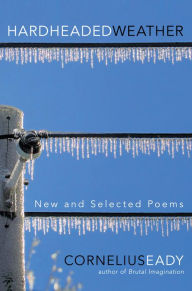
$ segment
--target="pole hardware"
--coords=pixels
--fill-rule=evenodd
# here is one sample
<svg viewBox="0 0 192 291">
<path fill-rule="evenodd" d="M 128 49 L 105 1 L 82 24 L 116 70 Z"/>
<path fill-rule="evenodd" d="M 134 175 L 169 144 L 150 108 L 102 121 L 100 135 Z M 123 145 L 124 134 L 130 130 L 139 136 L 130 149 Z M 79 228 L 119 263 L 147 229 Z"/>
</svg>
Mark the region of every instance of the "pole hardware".
<svg viewBox="0 0 192 291">
<path fill-rule="evenodd" d="M 16 150 L 19 157 L 19 158 L 10 174 L 6 174 L 4 182 L 4 202 L 5 208 L 7 211 L 13 208 L 13 201 L 15 201 L 14 197 L 16 193 L 16 190 L 17 184 L 24 168 L 27 161 L 32 160 L 38 158 L 41 154 L 42 148 L 41 150 L 41 145 L 40 138 L 37 133 L 36 131 L 26 131 L 22 130 L 24 131 L 18 131 L 17 134 L 19 135 L 17 140 L 15 141 L 16 143 Z M 15 130 L 15 134 L 16 136 L 16 132 Z"/>
<path fill-rule="evenodd" d="M 185 133 L 136 133 L 130 132 L 132 133 L 120 132 L 116 133 L 112 132 L 111 133 L 107 132 L 100 133 L 88 132 L 82 133 L 84 132 L 53 132 L 45 130 L 40 130 L 38 131 L 32 130 L 29 132 L 35 132 L 37 136 L 41 139 L 56 138 L 122 138 L 143 139 L 141 138 L 149 139 L 153 139 L 151 138 L 158 139 L 164 138 L 177 139 L 181 139 L 179 138 L 187 139 L 192 138 L 192 134 L 191 132 Z M 9 139 L 17 140 L 22 137 L 25 136 L 26 132 L 25 130 L 14 129 L 12 133 L 0 135 L 0 140 L 4 140 Z"/>
</svg>

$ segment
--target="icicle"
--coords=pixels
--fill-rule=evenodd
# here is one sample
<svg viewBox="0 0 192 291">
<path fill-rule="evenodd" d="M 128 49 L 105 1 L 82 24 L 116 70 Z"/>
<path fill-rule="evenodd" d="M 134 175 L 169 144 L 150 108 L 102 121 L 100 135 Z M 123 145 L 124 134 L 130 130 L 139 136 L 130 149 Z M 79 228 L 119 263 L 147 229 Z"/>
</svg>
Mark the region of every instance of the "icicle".
<svg viewBox="0 0 192 291">
<path fill-rule="evenodd" d="M 44 139 L 41 140 L 41 145 L 43 151 L 45 148 L 45 143 Z"/>
<path fill-rule="evenodd" d="M 164 237 L 164 221 L 162 217 L 161 219 L 161 227 L 162 237 Z"/>
<path fill-rule="evenodd" d="M 28 173 L 30 176 L 31 180 L 33 180 L 34 176 L 34 164 L 35 160 L 33 158 L 33 147 L 31 148 L 30 159 L 27 161 Z"/>
<path fill-rule="evenodd" d="M 185 152 L 185 145 L 183 137 L 181 140 L 182 146 L 182 153 L 184 156 Z"/>
<path fill-rule="evenodd" d="M 55 232 L 71 235 L 72 230 L 77 231 L 79 235 L 83 234 L 84 235 L 88 232 L 93 232 L 98 231 L 104 233 L 110 230 L 118 235 L 119 231 L 129 231 L 133 228 L 133 234 L 136 235 L 137 233 L 137 229 L 140 230 L 140 235 L 143 236 L 143 219 L 144 221 L 144 234 L 147 236 L 149 232 L 154 230 L 153 226 L 156 226 L 156 231 L 159 232 L 159 222 L 160 220 L 161 233 L 162 237 L 169 236 L 169 225 L 171 232 L 176 231 L 180 231 L 183 226 L 186 225 L 186 229 L 188 232 L 191 227 L 192 229 L 192 218 L 178 218 L 180 217 L 174 218 L 157 218 L 159 217 L 153 218 L 147 218 L 138 217 L 140 218 L 132 217 L 133 218 L 125 217 L 94 217 L 66 217 L 62 218 L 60 217 L 56 218 L 54 217 L 46 218 L 42 217 L 38 218 L 37 217 L 31 218 L 26 217 L 25 221 L 25 230 L 30 232 L 33 227 L 35 235 L 41 230 L 46 235 L 49 231 L 49 227 Z M 165 234 L 164 227 L 166 224 L 166 232 Z"/>
<path fill-rule="evenodd" d="M 76 148 L 77 160 L 79 160 L 79 138 L 77 138 L 76 143 Z"/>
<path fill-rule="evenodd" d="M 145 234 L 147 237 L 148 233 L 148 225 L 147 221 L 148 222 L 146 217 L 144 221 L 145 225 Z"/>
<path fill-rule="evenodd" d="M 58 142 L 58 138 L 55 138 L 55 153 L 57 153 L 58 149 L 57 148 Z"/>
<path fill-rule="evenodd" d="M 63 148 L 62 145 L 62 138 L 59 138 L 59 151 L 61 155 L 62 153 Z"/>
<path fill-rule="evenodd" d="M 117 235 L 119 231 L 119 227 L 118 220 L 116 217 L 115 222 L 115 231 Z"/>
<path fill-rule="evenodd" d="M 187 231 L 189 231 L 189 227 L 190 227 L 189 223 L 189 219 L 187 217 L 186 221 Z"/>
<path fill-rule="evenodd" d="M 90 156 L 89 151 L 89 138 L 86 139 L 87 145 L 87 158 L 91 157 Z"/>
<path fill-rule="evenodd" d="M 34 169 L 35 159 L 32 159 L 31 162 L 31 180 L 35 179 L 34 178 Z"/>
<path fill-rule="evenodd" d="M 84 138 L 82 138 L 81 145 L 81 149 L 82 159 L 86 158 L 85 157 L 85 147 Z"/>
<path fill-rule="evenodd" d="M 144 219 L 140 218 L 140 233 L 142 237 L 143 235 L 143 220 Z"/>
<path fill-rule="evenodd" d="M 136 218 L 134 218 L 133 221 L 134 235 L 136 235 Z"/>
<path fill-rule="evenodd" d="M 52 154 L 53 150 L 53 138 L 50 138 L 50 151 Z"/>
<path fill-rule="evenodd" d="M 166 218 L 166 232 L 168 238 L 169 235 L 169 218 Z"/>
<path fill-rule="evenodd" d="M 113 144 L 114 158 L 118 157 L 117 156 L 117 151 L 116 153 L 117 149 L 117 143 L 116 139 L 113 140 Z"/>
<path fill-rule="evenodd" d="M 160 150 L 160 141 L 161 140 L 157 139 L 157 153 L 159 158 L 161 153 Z"/>
<path fill-rule="evenodd" d="M 108 139 L 106 137 L 104 141 L 105 145 L 105 156 L 108 157 Z"/>
<path fill-rule="evenodd" d="M 94 138 L 94 154 L 96 157 L 97 153 L 97 146 L 98 148 L 97 144 L 97 140 L 98 139 Z"/>
<path fill-rule="evenodd" d="M 166 63 L 167 61 L 172 63 L 179 62 L 186 60 L 192 61 L 192 49 L 183 47 L 181 48 L 171 48 L 0 48 L 0 61 L 15 62 L 16 64 L 41 63 L 49 63 L 56 62 L 60 63 L 62 68 L 64 68 L 64 64 L 78 62 L 83 65 L 85 62 L 90 63 L 91 68 L 93 68 L 95 62 L 102 63 L 106 65 L 110 63 L 118 64 L 119 63 L 123 63 L 127 61 L 138 62 L 144 63 L 145 61 L 150 62 L 152 61 L 155 64 L 157 60 Z"/>
<path fill-rule="evenodd" d="M 71 143 L 71 151 L 69 148 L 69 153 L 70 151 L 73 158 L 74 155 L 74 150 L 76 146 L 76 142 L 75 138 L 72 138 Z"/>
<path fill-rule="evenodd" d="M 49 148 L 48 139 L 46 139 L 45 144 L 46 149 L 47 157 L 49 157 Z"/>
<path fill-rule="evenodd" d="M 175 154 L 175 149 L 174 142 L 173 138 L 171 142 L 172 144 L 172 157 L 174 160 Z"/>
<path fill-rule="evenodd" d="M 67 139 L 63 138 L 63 153 L 67 152 L 66 151 L 66 140 Z"/>
<path fill-rule="evenodd" d="M 62 220 L 63 219 L 59 218 L 59 234 L 61 235 L 63 232 L 63 227 Z"/>
<path fill-rule="evenodd" d="M 71 228 L 70 217 L 67 218 L 67 223 L 68 233 L 70 236 L 71 232 Z"/>
<path fill-rule="evenodd" d="M 119 155 L 122 156 L 122 140 L 120 138 L 119 143 Z"/>
<path fill-rule="evenodd" d="M 133 158 L 137 157 L 140 153 L 146 155 L 157 152 L 157 156 L 159 157 L 167 152 L 172 158 L 175 158 L 176 154 L 181 151 L 184 156 L 186 154 L 189 159 L 192 151 L 192 139 L 186 138 L 188 139 L 179 138 L 175 139 L 171 138 L 150 138 L 152 139 L 144 138 L 124 138 L 84 138 L 67 138 L 55 138 L 54 141 L 55 153 L 58 153 L 58 146 L 59 144 L 59 153 L 69 153 L 73 156 L 76 156 L 78 161 L 80 157 L 80 154 L 83 159 L 88 158 L 92 155 L 93 156 L 97 156 L 97 154 L 102 154 L 106 157 L 112 154 L 115 159 L 118 153 L 119 157 L 123 156 L 124 152 L 132 153 Z M 49 143 L 47 139 L 44 146 L 44 142 L 42 142 L 42 148 L 46 149 L 47 157 L 53 150 L 53 139 L 51 138 Z"/>
</svg>

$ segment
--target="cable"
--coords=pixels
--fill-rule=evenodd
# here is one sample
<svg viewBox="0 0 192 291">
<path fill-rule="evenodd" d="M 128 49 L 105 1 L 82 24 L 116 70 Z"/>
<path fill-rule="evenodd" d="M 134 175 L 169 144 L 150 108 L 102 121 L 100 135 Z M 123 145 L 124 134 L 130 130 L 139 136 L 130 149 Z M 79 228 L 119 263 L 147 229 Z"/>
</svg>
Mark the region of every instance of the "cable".
<svg viewBox="0 0 192 291">
<path fill-rule="evenodd" d="M 25 217 L 192 217 L 192 213 L 145 213 L 119 213 L 112 212 L 114 213 L 108 212 L 25 212 Z"/>
<path fill-rule="evenodd" d="M 192 47 L 192 42 L 157 42 L 127 43 L 31 43 L 15 43 L 11 42 L 13 43 L 0 43 L 0 48 L 129 48 L 127 47 L 134 48 L 132 47 L 139 48 L 144 48 L 148 47 L 153 48 L 174 47 L 172 48 L 187 47 Z"/>
<path fill-rule="evenodd" d="M 192 138 L 192 133 L 76 133 L 56 132 L 42 131 L 44 130 L 40 131 L 35 131 L 37 132 L 37 136 L 41 138 L 92 138 L 133 138 L 131 139 L 137 138 L 141 139 L 142 138 L 148 139 L 156 138 L 154 139 L 168 138 L 172 139 L 187 138 Z M 23 130 L 19 135 L 19 133 L 15 134 L 0 135 L 0 140 L 3 139 L 18 139 L 24 134 Z"/>
<path fill-rule="evenodd" d="M 73 138 L 98 138 L 192 138 L 192 133 L 73 133 L 55 132 L 47 132 L 47 137 L 50 138 L 60 138 L 64 137 Z"/>
<path fill-rule="evenodd" d="M 0 139 L 14 139 L 15 138 L 14 134 L 9 134 L 5 135 L 0 135 Z"/>
</svg>

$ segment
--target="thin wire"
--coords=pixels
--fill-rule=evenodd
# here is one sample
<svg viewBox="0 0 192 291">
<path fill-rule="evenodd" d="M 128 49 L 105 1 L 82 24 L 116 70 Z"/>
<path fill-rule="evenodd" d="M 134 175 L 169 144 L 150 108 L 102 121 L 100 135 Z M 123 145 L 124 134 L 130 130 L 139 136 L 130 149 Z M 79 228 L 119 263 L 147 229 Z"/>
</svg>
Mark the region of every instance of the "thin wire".
<svg viewBox="0 0 192 291">
<path fill-rule="evenodd" d="M 25 217 L 192 217 L 192 213 L 166 213 L 142 213 L 118 213 L 112 212 L 114 213 L 108 212 L 25 212 Z"/>
<path fill-rule="evenodd" d="M 14 134 L 8 134 L 4 135 L 0 135 L 0 139 L 14 139 L 15 138 Z"/>
<path fill-rule="evenodd" d="M 24 212 L 25 217 L 155 217 L 192 217 L 192 213 L 183 212 L 181 213 L 177 212 L 169 213 L 161 213 L 153 212 L 155 213 L 150 212 L 134 213 L 135 212 L 129 213 L 121 213 L 113 212 L 115 213 L 107 212 Z M 6 217 L 12 220 L 16 217 L 16 213 L 14 212 L 10 212 L 0 211 L 0 215 L 4 217 Z"/>
<path fill-rule="evenodd" d="M 85 137 L 90 138 L 192 138 L 192 133 L 73 133 L 55 132 L 47 132 L 47 137 L 50 138 L 62 137 L 77 138 L 77 137 L 81 138 Z"/>
<path fill-rule="evenodd" d="M 81 138 L 85 137 L 90 138 L 150 138 L 192 138 L 192 133 L 75 133 L 57 132 L 41 131 L 37 131 L 37 135 L 41 138 L 59 138 L 63 137 L 74 138 Z M 17 135 L 12 134 L 8 134 L 6 135 L 0 135 L 0 139 L 17 139 L 20 137 Z"/>
<path fill-rule="evenodd" d="M 145 42 L 139 43 L 141 42 L 131 43 L 31 43 L 15 43 L 11 42 L 9 43 L 0 43 L 0 48 L 32 48 L 55 48 L 53 47 L 62 48 L 118 48 L 135 47 L 139 47 L 143 48 L 148 47 L 154 48 L 171 47 L 176 47 L 174 48 L 181 47 L 192 47 L 192 42 Z"/>
</svg>

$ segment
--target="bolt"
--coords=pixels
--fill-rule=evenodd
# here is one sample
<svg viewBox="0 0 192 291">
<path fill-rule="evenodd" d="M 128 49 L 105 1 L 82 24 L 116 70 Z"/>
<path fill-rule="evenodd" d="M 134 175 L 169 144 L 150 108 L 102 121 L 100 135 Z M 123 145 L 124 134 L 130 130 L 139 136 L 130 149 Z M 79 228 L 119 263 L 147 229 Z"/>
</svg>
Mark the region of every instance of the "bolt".
<svg viewBox="0 0 192 291">
<path fill-rule="evenodd" d="M 24 180 L 24 185 L 27 186 L 29 185 L 29 180 L 27 179 Z"/>
</svg>

